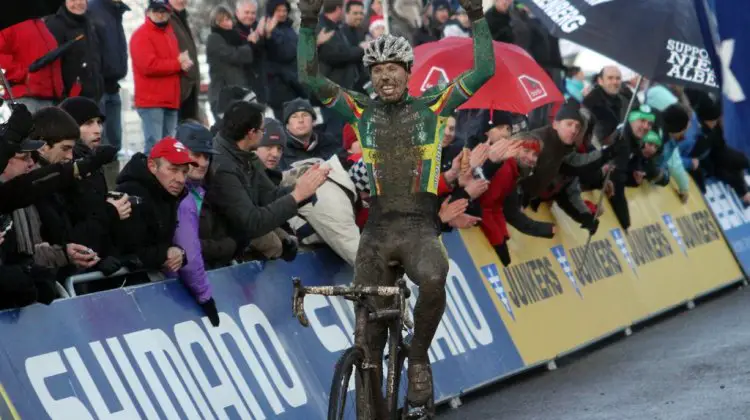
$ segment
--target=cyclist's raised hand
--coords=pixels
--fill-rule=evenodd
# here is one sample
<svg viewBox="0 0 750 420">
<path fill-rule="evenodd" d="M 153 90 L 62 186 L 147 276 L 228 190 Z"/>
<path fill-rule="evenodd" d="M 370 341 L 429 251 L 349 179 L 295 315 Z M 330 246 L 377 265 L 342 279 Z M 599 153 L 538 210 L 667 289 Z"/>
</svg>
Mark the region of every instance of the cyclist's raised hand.
<svg viewBox="0 0 750 420">
<path fill-rule="evenodd" d="M 323 4 L 323 0 L 300 0 L 298 5 L 303 23 L 317 24 L 319 15 Z M 314 25 L 311 27 L 315 27 Z"/>
</svg>

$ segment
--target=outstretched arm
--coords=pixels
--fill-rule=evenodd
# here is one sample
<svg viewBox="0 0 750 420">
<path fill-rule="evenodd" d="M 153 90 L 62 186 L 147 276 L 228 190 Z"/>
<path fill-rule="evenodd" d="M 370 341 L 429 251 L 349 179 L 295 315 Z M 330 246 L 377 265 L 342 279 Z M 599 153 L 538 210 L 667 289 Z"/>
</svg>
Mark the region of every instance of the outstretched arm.
<svg viewBox="0 0 750 420">
<path fill-rule="evenodd" d="M 349 123 L 356 123 L 361 115 L 363 99 L 357 95 L 342 88 L 338 85 L 320 74 L 315 31 L 318 21 L 318 17 L 322 4 L 322 0 L 300 0 L 299 7 L 302 15 L 298 41 L 297 58 L 299 79 L 301 84 L 307 88 L 327 107 L 331 108 L 341 115 L 344 120 Z"/>
<path fill-rule="evenodd" d="M 451 84 L 433 97 L 433 111 L 442 116 L 448 116 L 464 103 L 495 74 L 495 57 L 492 37 L 481 6 L 481 1 L 475 0 L 461 0 L 461 4 L 467 12 L 472 22 L 474 58 L 474 65 L 472 69 L 456 78 Z"/>
</svg>

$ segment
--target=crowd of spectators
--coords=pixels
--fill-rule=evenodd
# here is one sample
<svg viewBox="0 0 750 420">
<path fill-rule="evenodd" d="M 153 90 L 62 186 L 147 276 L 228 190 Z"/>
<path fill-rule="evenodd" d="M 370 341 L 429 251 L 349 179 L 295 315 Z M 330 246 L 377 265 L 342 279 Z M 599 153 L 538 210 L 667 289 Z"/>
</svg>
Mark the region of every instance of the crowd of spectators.
<svg viewBox="0 0 750 420">
<path fill-rule="evenodd" d="M 84 292 L 174 277 L 180 278 L 215 325 L 219 322 L 207 270 L 253 260 L 294 260 L 301 247 L 327 245 L 352 266 L 368 211 L 369 185 L 355 131 L 307 93 L 297 79 L 297 38 L 287 1 L 267 0 L 263 11 L 254 0 L 217 6 L 212 12 L 205 44 L 209 76 L 209 105 L 216 124 L 209 128 L 198 102 L 200 80 L 197 40 L 188 23 L 186 0 L 149 0 L 145 20 L 127 42 L 121 17 L 131 9 L 121 0 L 67 0 L 55 16 L 29 20 L 0 31 L 0 66 L 5 70 L 16 105 L 2 132 L 0 191 L 0 309 L 49 302 L 62 295 L 59 285 L 66 277 L 86 271 L 99 271 L 113 281 L 81 286 Z M 750 193 L 744 179 L 748 158 L 727 146 L 723 139 L 719 101 L 709 94 L 656 84 L 624 82 L 617 66 L 604 67 L 591 81 L 578 69 L 563 66 L 557 42 L 524 7 L 509 0 L 498 0 L 485 12 L 494 39 L 523 46 L 559 85 L 568 100 L 553 111 L 549 106 L 525 115 L 496 110 L 461 111 L 448 119 L 442 139 L 441 194 L 452 194 L 440 209 L 444 223 L 465 212 L 468 218 L 445 226 L 458 228 L 478 223 L 503 264 L 510 264 L 508 223 L 524 234 L 551 238 L 557 226 L 528 217 L 545 201 L 552 201 L 591 234 L 597 232 L 599 208 L 581 197 L 582 190 L 604 189 L 624 230 L 631 226 L 624 187 L 649 183 L 665 187 L 674 178 L 681 200 L 688 200 L 688 175 L 704 190 L 706 177 L 715 176 L 729 183 L 748 206 Z M 367 69 L 362 65 L 363 47 L 385 29 L 380 0 L 365 4 L 358 0 L 326 0 L 320 17 L 317 40 L 321 73 L 344 88 L 372 95 Z M 135 78 L 135 106 L 142 121 L 145 149 L 131 158 L 113 181 L 106 178 L 106 169 L 115 163 L 122 140 L 119 83 L 130 70 Z M 471 37 L 466 12 L 447 0 L 434 0 L 424 7 L 423 26 L 411 34 L 416 44 L 451 36 Z M 33 73 L 28 70 L 32 62 L 62 46 L 60 56 Z"/>
</svg>

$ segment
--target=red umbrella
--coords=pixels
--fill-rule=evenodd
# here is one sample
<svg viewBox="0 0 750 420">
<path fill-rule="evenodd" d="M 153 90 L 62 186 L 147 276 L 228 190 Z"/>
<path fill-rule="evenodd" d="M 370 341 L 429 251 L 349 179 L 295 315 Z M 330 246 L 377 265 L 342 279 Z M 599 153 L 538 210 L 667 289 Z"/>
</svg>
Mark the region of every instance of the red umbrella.
<svg viewBox="0 0 750 420">
<path fill-rule="evenodd" d="M 547 74 L 528 53 L 521 48 L 514 45 L 493 41 L 496 63 L 496 74 L 466 102 L 458 109 L 495 109 L 527 114 L 534 109 L 546 104 L 565 101 L 561 93 Z M 423 44 L 414 49 L 415 61 L 409 84 L 410 95 L 418 96 L 431 87 L 442 83 L 446 84 L 462 73 L 473 68 L 473 40 L 469 38 L 449 37 L 440 41 Z"/>
</svg>

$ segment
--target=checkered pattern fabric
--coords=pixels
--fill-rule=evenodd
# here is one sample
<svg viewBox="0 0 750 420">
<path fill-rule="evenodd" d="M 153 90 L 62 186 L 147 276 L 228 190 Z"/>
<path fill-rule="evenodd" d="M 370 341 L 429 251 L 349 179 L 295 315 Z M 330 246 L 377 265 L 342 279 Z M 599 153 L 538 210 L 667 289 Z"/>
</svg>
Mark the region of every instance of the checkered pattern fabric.
<svg viewBox="0 0 750 420">
<path fill-rule="evenodd" d="M 564 273 L 567 277 L 573 286 L 580 297 L 583 297 L 582 293 L 580 289 L 572 267 L 568 258 L 567 257 L 566 252 L 563 246 L 559 245 L 550 249 L 556 259 L 560 265 Z"/>
<path fill-rule="evenodd" d="M 665 224 L 674 238 L 683 253 L 687 256 L 687 250 L 684 242 L 679 231 L 674 222 L 670 214 L 665 213 L 662 217 Z"/>
<path fill-rule="evenodd" d="M 485 278 L 493 288 L 500 299 L 502 304 L 510 316 L 515 322 L 515 316 L 509 299 L 502 284 L 501 278 L 497 266 L 494 264 L 489 264 L 480 268 Z"/>
<path fill-rule="evenodd" d="M 370 190 L 369 179 L 366 167 L 362 158 L 360 158 L 357 162 L 352 165 L 349 170 L 349 175 L 356 188 L 358 192 L 362 192 L 370 194 Z"/>
<path fill-rule="evenodd" d="M 626 242 L 625 238 L 622 232 L 619 228 L 615 228 L 611 230 L 611 234 L 617 246 L 620 250 L 624 257 L 626 261 L 636 275 L 637 276 L 636 266 L 633 259 L 629 252 Z"/>
</svg>

